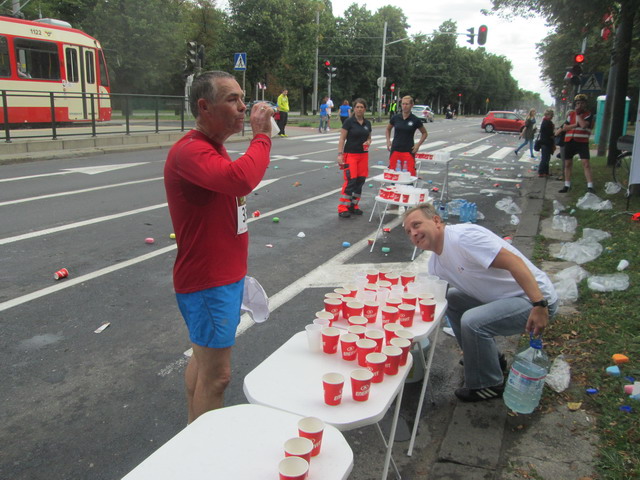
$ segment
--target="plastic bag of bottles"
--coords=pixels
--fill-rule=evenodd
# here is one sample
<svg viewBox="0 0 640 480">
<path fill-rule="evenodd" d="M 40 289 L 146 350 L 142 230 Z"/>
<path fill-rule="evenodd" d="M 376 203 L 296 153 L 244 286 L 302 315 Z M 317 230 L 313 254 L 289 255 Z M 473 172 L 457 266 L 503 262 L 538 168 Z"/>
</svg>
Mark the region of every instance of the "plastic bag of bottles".
<svg viewBox="0 0 640 480">
<path fill-rule="evenodd" d="M 577 220 L 575 217 L 564 215 L 554 215 L 552 222 L 552 229 L 564 232 L 575 233 L 577 226 Z"/>
<path fill-rule="evenodd" d="M 522 213 L 522 211 L 518 205 L 514 203 L 512 198 L 506 197 L 501 200 L 497 201 L 495 205 L 498 209 L 503 211 L 508 214 L 514 214 L 518 215 Z"/>
<path fill-rule="evenodd" d="M 614 291 L 616 290 L 621 291 L 626 290 L 629 286 L 629 275 L 621 273 L 617 273 L 615 274 L 608 274 L 589 277 L 587 281 L 588 287 L 593 290 L 603 292 Z"/>
<path fill-rule="evenodd" d="M 596 210 L 594 211 L 608 210 L 613 208 L 611 201 L 607 200 L 604 201 L 594 194 L 588 192 L 582 197 L 577 202 L 576 206 L 584 210 Z"/>
<path fill-rule="evenodd" d="M 560 355 L 554 359 L 544 383 L 555 391 L 559 393 L 567 389 L 570 383 L 570 366 L 564 359 L 564 355 Z"/>
</svg>

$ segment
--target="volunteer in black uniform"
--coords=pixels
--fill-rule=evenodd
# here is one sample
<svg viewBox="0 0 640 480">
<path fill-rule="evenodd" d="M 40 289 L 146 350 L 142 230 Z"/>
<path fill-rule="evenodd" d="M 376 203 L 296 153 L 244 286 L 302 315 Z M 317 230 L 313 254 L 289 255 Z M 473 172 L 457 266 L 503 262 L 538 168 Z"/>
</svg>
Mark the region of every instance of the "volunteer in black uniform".
<svg viewBox="0 0 640 480">
<path fill-rule="evenodd" d="M 415 155 L 428 135 L 426 129 L 418 117 L 410 112 L 414 104 L 413 98 L 409 96 L 402 97 L 401 107 L 402 111 L 391 118 L 386 130 L 387 149 L 390 151 L 389 168 L 396 169 L 396 165 L 398 161 L 406 163 L 407 169 L 413 177 L 416 175 L 415 162 Z M 416 130 L 421 131 L 421 136 L 418 142 L 414 144 L 414 135 Z M 393 142 L 391 140 L 391 130 L 395 128 Z"/>
</svg>

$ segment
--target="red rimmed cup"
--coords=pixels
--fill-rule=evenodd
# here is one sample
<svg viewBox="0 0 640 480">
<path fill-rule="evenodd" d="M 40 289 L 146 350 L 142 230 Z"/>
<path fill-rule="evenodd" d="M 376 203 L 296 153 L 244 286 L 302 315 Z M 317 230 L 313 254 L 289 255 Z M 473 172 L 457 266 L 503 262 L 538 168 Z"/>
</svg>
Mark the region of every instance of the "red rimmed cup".
<svg viewBox="0 0 640 480">
<path fill-rule="evenodd" d="M 367 338 L 362 338 L 364 339 L 360 339 L 356 342 L 357 350 L 357 355 L 358 365 L 362 367 L 366 367 L 366 356 L 371 353 L 375 353 L 374 351 L 377 345 L 375 341 Z"/>
<path fill-rule="evenodd" d="M 333 292 L 342 296 L 349 296 L 351 291 L 342 287 L 338 287 L 333 290 Z"/>
<path fill-rule="evenodd" d="M 386 344 L 390 344 L 391 339 L 396 338 L 397 336 L 396 332 L 399 330 L 403 329 L 403 326 L 397 323 L 388 323 L 383 327 L 385 335 L 385 342 Z"/>
<path fill-rule="evenodd" d="M 410 293 L 406 292 L 408 293 L 404 293 L 401 297 L 403 303 L 406 304 L 411 304 L 409 305 L 417 306 L 417 301 L 418 299 L 416 294 Z"/>
<path fill-rule="evenodd" d="M 285 457 L 299 457 L 304 459 L 310 463 L 312 450 L 313 450 L 313 443 L 310 439 L 302 437 L 293 437 L 284 442 L 284 449 Z"/>
<path fill-rule="evenodd" d="M 342 295 L 338 293 L 334 292 L 329 292 L 324 294 L 324 298 L 329 298 L 342 299 Z"/>
<path fill-rule="evenodd" d="M 347 301 L 344 307 L 344 317 L 348 320 L 353 316 L 362 316 L 364 304 L 358 301 L 352 300 Z"/>
<path fill-rule="evenodd" d="M 353 316 L 348 319 L 348 323 L 350 326 L 357 325 L 366 326 L 368 322 L 368 320 L 363 316 Z"/>
<path fill-rule="evenodd" d="M 378 283 L 381 281 L 386 281 L 387 279 L 387 275 L 392 271 L 388 269 L 379 269 L 378 279 Z"/>
<path fill-rule="evenodd" d="M 389 273 L 384 277 L 386 277 L 385 279 L 391 283 L 393 285 L 398 285 L 400 282 L 400 275 L 396 273 Z"/>
<path fill-rule="evenodd" d="M 358 338 L 363 339 L 365 338 L 366 327 L 361 325 L 351 325 L 347 328 L 347 332 L 350 333 L 354 334 L 358 336 Z"/>
<path fill-rule="evenodd" d="M 401 329 L 396 332 L 397 337 L 404 338 L 408 340 L 412 343 L 413 343 L 414 337 L 414 333 L 407 329 Z"/>
<path fill-rule="evenodd" d="M 365 301 L 363 309 L 363 316 L 367 319 L 368 323 L 375 323 L 377 318 L 379 308 L 379 304 L 375 301 Z"/>
<path fill-rule="evenodd" d="M 324 300 L 325 310 L 333 315 L 332 323 L 338 320 L 340 315 L 343 303 L 341 299 L 333 298 L 325 298 Z"/>
<path fill-rule="evenodd" d="M 412 327 L 415 313 L 415 306 L 408 304 L 401 304 L 398 308 L 399 311 L 398 316 L 398 323 L 406 328 Z"/>
<path fill-rule="evenodd" d="M 390 345 L 397 347 L 402 350 L 402 356 L 401 354 L 399 365 L 402 366 L 406 365 L 411 347 L 411 342 L 405 338 L 397 337 L 390 340 Z"/>
<path fill-rule="evenodd" d="M 432 299 L 426 300 L 420 300 L 419 305 L 420 310 L 421 318 L 423 322 L 431 322 L 435 320 L 435 315 L 436 301 Z"/>
<path fill-rule="evenodd" d="M 344 381 L 344 377 L 341 373 L 332 372 L 323 375 L 322 379 L 324 392 L 324 403 L 330 406 L 336 406 L 340 404 L 342 400 L 342 396 Z"/>
<path fill-rule="evenodd" d="M 387 305 L 385 306 L 397 307 L 402 304 L 402 300 L 398 297 L 388 297 L 385 303 Z"/>
<path fill-rule="evenodd" d="M 369 269 L 365 271 L 365 273 L 366 277 L 369 284 L 376 284 L 379 278 L 379 271 L 376 269 Z"/>
<path fill-rule="evenodd" d="M 349 294 L 345 296 L 347 296 L 351 298 L 355 298 L 357 294 L 358 290 L 357 286 L 353 284 L 346 284 L 341 287 L 349 292 Z"/>
<path fill-rule="evenodd" d="M 278 467 L 280 480 L 305 480 L 308 478 L 309 466 L 309 462 L 299 457 L 287 457 L 280 461 Z"/>
<path fill-rule="evenodd" d="M 394 307 L 385 306 L 380 308 L 381 316 L 383 326 L 389 323 L 395 323 L 397 319 L 399 311 L 398 308 Z"/>
<path fill-rule="evenodd" d="M 365 333 L 365 337 L 376 342 L 375 353 L 379 353 L 384 345 L 385 335 L 383 331 L 375 329 L 368 329 Z"/>
<path fill-rule="evenodd" d="M 406 287 L 409 283 L 415 282 L 416 275 L 414 273 L 410 272 L 404 272 L 400 273 L 400 280 L 402 285 Z"/>
<path fill-rule="evenodd" d="M 354 401 L 363 402 L 368 400 L 371 385 L 373 377 L 373 373 L 367 369 L 357 369 L 352 371 L 350 375 L 352 391 L 352 397 Z"/>
<path fill-rule="evenodd" d="M 342 358 L 347 361 L 352 361 L 356 360 L 357 356 L 357 348 L 356 343 L 359 339 L 358 335 L 351 333 L 345 333 L 340 338 L 340 343 Z"/>
<path fill-rule="evenodd" d="M 337 351 L 338 343 L 341 331 L 337 328 L 333 327 L 326 327 L 321 330 L 322 340 L 322 348 L 324 353 L 331 354 L 335 354 Z"/>
<path fill-rule="evenodd" d="M 392 345 L 388 345 L 383 348 L 381 353 L 385 354 L 387 357 L 384 368 L 385 375 L 396 375 L 399 370 L 400 361 L 402 356 L 402 349 L 398 347 Z"/>
<path fill-rule="evenodd" d="M 435 300 L 435 296 L 433 293 L 427 292 L 422 292 L 418 294 L 417 293 L 418 301 L 423 300 Z"/>
<path fill-rule="evenodd" d="M 321 419 L 314 417 L 306 417 L 298 420 L 298 430 L 299 436 L 310 439 L 313 443 L 313 449 L 311 453 L 311 457 L 317 456 L 320 452 L 322 444 L 323 432 L 326 424 Z"/>
<path fill-rule="evenodd" d="M 379 353 L 369 353 L 366 357 L 366 365 L 369 370 L 373 373 L 372 383 L 381 383 L 384 379 L 384 369 L 387 358 L 385 354 Z"/>
</svg>

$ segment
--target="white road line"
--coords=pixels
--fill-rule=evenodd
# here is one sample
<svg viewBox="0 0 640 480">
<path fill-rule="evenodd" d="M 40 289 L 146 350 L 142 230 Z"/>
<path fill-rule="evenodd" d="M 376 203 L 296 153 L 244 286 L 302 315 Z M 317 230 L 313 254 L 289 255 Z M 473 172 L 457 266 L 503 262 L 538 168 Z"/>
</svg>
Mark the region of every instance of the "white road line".
<svg viewBox="0 0 640 480">
<path fill-rule="evenodd" d="M 304 159 L 299 162 L 304 163 L 311 163 L 328 164 L 332 164 L 336 162 L 332 160 L 318 160 Z"/>
<path fill-rule="evenodd" d="M 18 181 L 20 180 L 31 179 L 54 176 L 65 175 L 72 173 L 73 172 L 66 171 L 63 171 L 59 172 L 55 172 L 43 174 L 33 175 L 29 176 L 15 177 L 3 179 L 0 179 L 0 183 L 7 182 Z"/>
<path fill-rule="evenodd" d="M 329 141 L 337 139 L 339 135 L 333 134 L 325 134 L 320 138 L 313 138 L 305 140 L 305 142 L 314 142 Z"/>
<path fill-rule="evenodd" d="M 146 164 L 150 162 L 140 162 L 136 163 L 123 164 L 109 165 L 102 165 L 86 167 L 68 168 L 60 172 L 56 172 L 45 174 L 32 175 L 32 176 L 15 177 L 6 179 L 0 179 L 0 182 L 6 182 L 29 179 L 38 178 L 61 175 L 65 175 L 71 173 L 80 173 L 92 175 L 117 170 Z"/>
<path fill-rule="evenodd" d="M 451 152 L 457 150 L 462 149 L 470 145 L 470 143 L 461 143 L 452 145 L 439 149 L 430 151 L 429 153 L 444 152 Z"/>
<path fill-rule="evenodd" d="M 489 145 L 481 145 L 469 150 L 462 153 L 462 156 L 468 157 L 470 156 L 474 156 L 482 152 L 491 148 L 493 147 Z"/>
<path fill-rule="evenodd" d="M 430 148 L 428 149 L 442 145 L 449 143 L 445 141 L 436 141 L 432 142 L 426 143 L 422 145 L 422 148 Z"/>
<path fill-rule="evenodd" d="M 0 202 L 0 206 L 12 205 L 16 204 L 45 199 L 78 194 L 102 190 L 106 189 L 132 185 L 156 181 L 163 180 L 163 177 L 157 177 L 153 178 L 127 182 L 84 189 L 69 191 L 26 198 L 3 202 Z"/>
<path fill-rule="evenodd" d="M 489 155 L 488 158 L 491 159 L 497 159 L 501 160 L 505 158 L 507 156 L 514 151 L 514 149 L 510 147 L 503 147 Z"/>
</svg>

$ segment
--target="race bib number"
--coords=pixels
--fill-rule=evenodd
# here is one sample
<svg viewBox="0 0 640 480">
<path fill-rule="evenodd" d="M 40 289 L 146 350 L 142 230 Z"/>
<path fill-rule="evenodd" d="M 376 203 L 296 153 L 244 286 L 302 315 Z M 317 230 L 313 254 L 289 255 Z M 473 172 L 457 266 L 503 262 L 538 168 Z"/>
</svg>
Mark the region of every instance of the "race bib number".
<svg viewBox="0 0 640 480">
<path fill-rule="evenodd" d="M 237 217 L 238 221 L 237 228 L 237 234 L 242 234 L 248 232 L 247 218 L 246 201 L 246 197 L 237 197 Z"/>
</svg>

